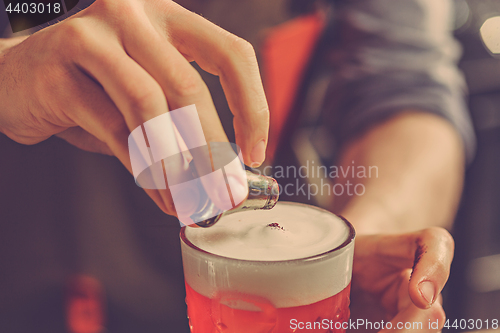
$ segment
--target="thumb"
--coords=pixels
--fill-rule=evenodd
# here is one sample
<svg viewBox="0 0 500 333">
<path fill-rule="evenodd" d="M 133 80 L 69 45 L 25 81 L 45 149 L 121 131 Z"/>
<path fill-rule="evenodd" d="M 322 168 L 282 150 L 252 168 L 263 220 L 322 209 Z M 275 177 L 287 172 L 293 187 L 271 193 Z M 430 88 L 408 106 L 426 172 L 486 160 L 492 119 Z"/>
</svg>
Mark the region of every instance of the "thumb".
<svg viewBox="0 0 500 333">
<path fill-rule="evenodd" d="M 443 228 L 429 228 L 421 231 L 416 234 L 415 248 L 415 260 L 410 282 L 408 286 L 408 291 L 413 303 L 422 309 L 429 308 L 435 301 L 446 283 L 449 276 L 451 263 L 453 258 L 454 246 L 454 241 L 450 234 Z"/>
<path fill-rule="evenodd" d="M 412 303 L 406 308 L 395 316 L 390 322 L 386 323 L 383 330 L 379 331 L 379 333 L 410 332 L 428 333 L 433 332 L 439 332 L 443 327 L 446 317 L 443 309 L 439 302 L 435 302 L 430 308 L 424 310 L 419 308 Z"/>
</svg>

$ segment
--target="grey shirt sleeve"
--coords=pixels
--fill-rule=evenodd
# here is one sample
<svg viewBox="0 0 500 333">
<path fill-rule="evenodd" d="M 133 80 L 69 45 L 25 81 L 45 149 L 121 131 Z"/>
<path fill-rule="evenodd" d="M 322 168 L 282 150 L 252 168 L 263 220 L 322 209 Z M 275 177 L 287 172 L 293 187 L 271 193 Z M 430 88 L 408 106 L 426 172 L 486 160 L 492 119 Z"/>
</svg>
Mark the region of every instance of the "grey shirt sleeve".
<svg viewBox="0 0 500 333">
<path fill-rule="evenodd" d="M 338 37 L 333 46 L 333 77 L 327 96 L 325 107 L 335 109 L 335 131 L 340 143 L 360 133 L 375 123 L 405 110 L 419 110 L 436 114 L 446 118 L 457 130 L 463 139 L 467 162 L 473 158 L 475 147 L 475 137 L 465 100 L 466 88 L 463 77 L 455 65 L 462 51 L 451 33 L 452 3 L 448 0 L 349 0 L 340 2 L 338 9 Z"/>
</svg>

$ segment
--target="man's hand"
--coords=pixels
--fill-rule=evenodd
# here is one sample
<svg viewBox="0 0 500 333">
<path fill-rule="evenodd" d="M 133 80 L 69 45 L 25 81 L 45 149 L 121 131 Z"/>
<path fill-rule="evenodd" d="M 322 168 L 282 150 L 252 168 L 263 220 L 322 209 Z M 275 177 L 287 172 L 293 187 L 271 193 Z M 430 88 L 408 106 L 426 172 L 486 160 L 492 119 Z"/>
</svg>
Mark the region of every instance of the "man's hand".
<svg viewBox="0 0 500 333">
<path fill-rule="evenodd" d="M 454 249 L 454 241 L 448 232 L 441 228 L 430 228 L 407 234 L 358 236 L 356 242 L 354 261 L 351 300 L 351 320 L 366 319 L 372 322 L 391 321 L 392 328 L 383 331 L 392 332 L 396 331 L 403 332 L 411 331 L 426 332 L 435 332 L 441 330 L 444 324 L 445 315 L 440 303 L 440 293 L 448 278 Z M 415 325 L 410 328 L 397 329 L 399 323 L 410 323 L 412 326 L 414 322 L 422 322 L 422 329 L 417 329 Z M 437 319 L 439 327 L 429 327 L 429 321 L 434 324 Z"/>
<path fill-rule="evenodd" d="M 249 43 L 227 32 L 199 16 L 168 0 L 97 0 L 93 5 L 69 19 L 42 30 L 13 46 L 0 50 L 0 131 L 19 143 L 34 144 L 56 135 L 85 150 L 115 155 L 131 171 L 127 140 L 131 131 L 145 122 L 168 111 L 192 104 L 196 105 L 207 142 L 222 142 L 227 141 L 208 89 L 197 72 L 189 62 L 194 60 L 206 71 L 219 76 L 234 117 L 236 140 L 241 149 L 246 164 L 256 166 L 264 161 L 268 127 L 268 109 L 253 48 Z M 146 190 L 164 212 L 170 214 L 176 213 L 168 190 Z"/>
</svg>

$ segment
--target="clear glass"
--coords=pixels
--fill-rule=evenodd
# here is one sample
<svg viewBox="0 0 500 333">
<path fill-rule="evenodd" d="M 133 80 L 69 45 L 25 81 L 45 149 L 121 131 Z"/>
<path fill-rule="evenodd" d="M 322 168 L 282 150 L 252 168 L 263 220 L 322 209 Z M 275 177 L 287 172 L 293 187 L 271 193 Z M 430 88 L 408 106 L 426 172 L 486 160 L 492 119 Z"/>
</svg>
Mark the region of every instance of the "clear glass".
<svg viewBox="0 0 500 333">
<path fill-rule="evenodd" d="M 203 250 L 191 243 L 186 235 L 186 231 L 183 227 L 180 233 L 186 288 L 189 321 L 191 333 L 216 333 L 221 332 L 250 333 L 280 333 L 305 331 L 310 332 L 345 332 L 341 324 L 349 320 L 349 299 L 355 232 L 351 224 L 343 218 L 338 216 L 348 228 L 347 236 L 342 244 L 323 253 L 309 257 L 289 260 L 267 261 L 243 260 L 220 256 Z M 315 207 L 294 203 L 280 203 L 280 205 L 290 205 L 327 212 Z M 313 328 L 307 330 L 307 324 Z"/>
<path fill-rule="evenodd" d="M 224 215 L 231 214 L 239 211 L 252 210 L 268 210 L 273 208 L 279 200 L 279 187 L 277 181 L 273 178 L 251 172 L 247 170 L 246 175 L 249 190 L 247 198 L 237 207 L 228 211 L 221 211 L 207 196 L 205 202 L 201 204 L 197 212 L 190 217 L 195 221 L 200 221 L 193 224 L 189 224 L 190 227 L 208 227 L 212 226 Z"/>
</svg>

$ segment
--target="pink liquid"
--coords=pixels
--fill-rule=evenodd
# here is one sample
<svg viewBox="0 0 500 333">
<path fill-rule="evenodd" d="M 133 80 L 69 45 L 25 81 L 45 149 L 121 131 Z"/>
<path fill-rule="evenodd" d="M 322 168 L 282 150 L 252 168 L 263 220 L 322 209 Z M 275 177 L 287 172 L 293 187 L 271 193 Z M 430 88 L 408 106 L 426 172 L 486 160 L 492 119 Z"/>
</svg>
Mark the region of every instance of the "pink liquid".
<svg viewBox="0 0 500 333">
<path fill-rule="evenodd" d="M 186 300 L 190 325 L 192 333 L 276 333 L 299 332 L 346 332 L 342 329 L 335 329 L 335 323 L 348 321 L 350 313 L 349 308 L 350 284 L 336 295 L 312 304 L 301 306 L 285 308 L 274 308 L 271 303 L 263 298 L 240 294 L 222 295 L 213 300 L 196 292 L 186 282 Z M 236 309 L 232 308 L 237 306 L 241 307 L 242 302 L 256 311 Z M 306 329 L 307 322 L 313 325 L 315 321 L 324 325 L 317 324 L 316 328 Z M 300 328 L 303 324 L 305 329 Z M 342 326 L 337 324 L 338 328 Z"/>
</svg>

